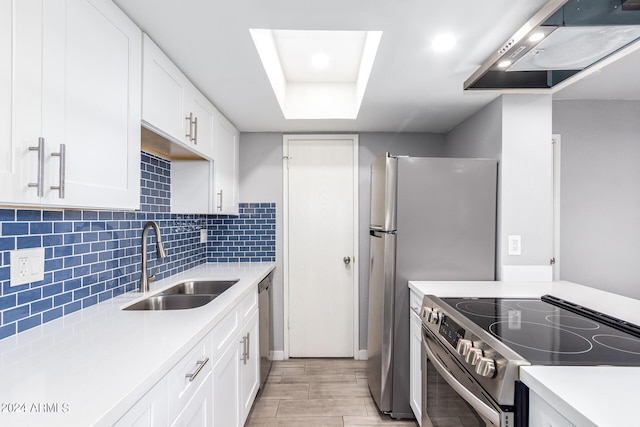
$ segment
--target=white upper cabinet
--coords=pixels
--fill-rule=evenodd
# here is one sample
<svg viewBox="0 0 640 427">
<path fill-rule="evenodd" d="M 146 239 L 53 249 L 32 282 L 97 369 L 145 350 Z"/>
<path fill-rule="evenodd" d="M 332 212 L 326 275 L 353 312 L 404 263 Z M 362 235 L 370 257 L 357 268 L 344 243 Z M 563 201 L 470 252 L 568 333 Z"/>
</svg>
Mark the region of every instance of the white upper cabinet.
<svg viewBox="0 0 640 427">
<path fill-rule="evenodd" d="M 143 86 L 142 119 L 145 125 L 157 133 L 174 140 L 186 144 L 187 123 L 184 114 L 184 105 L 185 91 L 189 83 L 186 78 L 171 61 L 145 33 L 143 39 Z"/>
<path fill-rule="evenodd" d="M 13 37 L 12 0 L 0 0 L 0 181 L 3 183 L 0 186 L 0 200 L 6 201 L 14 198 L 14 191 L 18 186 L 17 182 L 19 178 L 17 174 L 13 163 L 12 122 L 11 106 L 12 102 L 12 41 Z"/>
<path fill-rule="evenodd" d="M 237 215 L 239 210 L 239 179 L 238 170 L 239 132 L 186 77 L 147 35 L 143 35 L 143 84 L 142 117 L 143 126 L 170 141 L 188 149 L 203 159 L 214 162 L 212 166 L 199 161 L 179 159 L 172 161 L 172 189 L 171 212 L 178 213 L 222 214 Z"/>
<path fill-rule="evenodd" d="M 187 112 L 184 117 L 193 117 L 189 131 L 194 148 L 206 158 L 213 159 L 215 155 L 214 119 L 218 113 L 217 109 L 198 91 L 192 86 L 186 92 L 185 104 Z"/>
<path fill-rule="evenodd" d="M 237 215 L 239 210 L 239 133 L 235 127 L 225 118 L 219 114 L 215 124 L 216 146 L 216 152 L 214 164 L 214 183 L 216 198 L 214 209 L 214 213 Z"/>
<path fill-rule="evenodd" d="M 143 88 L 142 117 L 143 123 L 146 127 L 164 137 L 186 147 L 208 159 L 212 159 L 214 154 L 213 120 L 216 109 L 196 88 L 148 36 L 143 35 Z"/>
<path fill-rule="evenodd" d="M 118 208 L 137 208 L 139 204 L 141 58 L 141 31 L 110 0 L 2 0 L 2 23 L 0 53 L 12 66 L 11 83 L 13 108 L 10 129 L 6 129 L 6 116 L 0 119 L 3 136 L 0 147 L 4 160 L 0 161 L 0 172 L 12 185 L 3 186 L 0 203 L 70 207 Z M 6 73 L 2 68 L 0 90 L 6 91 Z M 10 54 L 5 51 L 8 42 L 14 47 Z M 13 161 L 8 172 L 7 158 Z M 5 114 L 3 104 L 0 114 Z"/>
</svg>

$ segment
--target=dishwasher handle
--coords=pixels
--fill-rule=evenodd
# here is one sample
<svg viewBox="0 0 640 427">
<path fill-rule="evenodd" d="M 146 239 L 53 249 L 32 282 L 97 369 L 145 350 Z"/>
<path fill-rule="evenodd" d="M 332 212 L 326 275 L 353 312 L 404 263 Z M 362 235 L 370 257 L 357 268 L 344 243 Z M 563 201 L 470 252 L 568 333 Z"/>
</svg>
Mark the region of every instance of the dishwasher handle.
<svg viewBox="0 0 640 427">
<path fill-rule="evenodd" d="M 258 285 L 258 292 L 261 293 L 264 291 L 268 291 L 272 283 L 273 274 L 272 270 Z"/>
</svg>

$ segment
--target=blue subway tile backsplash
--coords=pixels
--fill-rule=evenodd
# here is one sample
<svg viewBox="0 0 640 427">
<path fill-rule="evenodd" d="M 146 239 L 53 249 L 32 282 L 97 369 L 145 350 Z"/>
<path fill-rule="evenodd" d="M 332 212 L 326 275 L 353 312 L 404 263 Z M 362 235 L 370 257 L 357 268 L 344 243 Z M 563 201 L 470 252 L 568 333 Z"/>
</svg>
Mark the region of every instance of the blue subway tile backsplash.
<svg viewBox="0 0 640 427">
<path fill-rule="evenodd" d="M 206 262 L 246 262 L 275 261 L 276 203 L 240 203 L 238 215 L 202 215 L 170 213 L 171 162 L 143 151 L 141 157 L 141 210 L 131 211 L 54 210 L 0 208 L 0 340 L 137 288 L 141 266 L 141 242 L 142 228 L 147 221 L 156 221 L 160 227 L 168 258 L 158 261 L 155 256 L 155 236 L 151 235 L 149 249 L 149 269 L 159 268 L 158 278 L 165 278 Z M 10 250 L 43 247 L 45 251 L 44 281 L 16 286 L 10 286 Z M 200 229 L 207 229 L 207 244 L 200 243 Z"/>
</svg>

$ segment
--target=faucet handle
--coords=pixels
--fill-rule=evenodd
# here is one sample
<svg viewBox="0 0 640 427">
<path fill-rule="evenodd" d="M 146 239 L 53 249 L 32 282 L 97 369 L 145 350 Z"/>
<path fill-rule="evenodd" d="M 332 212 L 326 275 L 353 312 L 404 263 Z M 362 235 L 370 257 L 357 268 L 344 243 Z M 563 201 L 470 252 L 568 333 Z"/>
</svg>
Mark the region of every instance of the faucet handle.
<svg viewBox="0 0 640 427">
<path fill-rule="evenodd" d="M 156 279 L 156 275 L 159 271 L 159 267 L 156 267 L 153 273 L 148 277 L 148 281 L 151 282 L 155 281 Z"/>
</svg>

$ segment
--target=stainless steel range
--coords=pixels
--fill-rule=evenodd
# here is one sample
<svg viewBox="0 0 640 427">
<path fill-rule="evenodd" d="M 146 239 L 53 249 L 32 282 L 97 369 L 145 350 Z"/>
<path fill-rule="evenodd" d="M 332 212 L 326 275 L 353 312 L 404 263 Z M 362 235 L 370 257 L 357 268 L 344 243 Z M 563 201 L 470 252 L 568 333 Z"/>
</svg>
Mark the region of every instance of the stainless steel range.
<svg viewBox="0 0 640 427">
<path fill-rule="evenodd" d="M 528 388 L 519 381 L 519 367 L 525 365 L 567 365 L 584 366 L 603 365 L 640 366 L 640 327 L 572 303 L 547 295 L 539 299 L 469 298 L 443 298 L 427 295 L 423 300 L 420 316 L 423 324 L 422 341 L 423 400 L 422 409 L 422 427 L 445 425 L 478 426 L 528 426 Z"/>
</svg>

